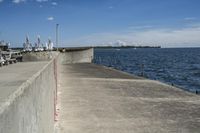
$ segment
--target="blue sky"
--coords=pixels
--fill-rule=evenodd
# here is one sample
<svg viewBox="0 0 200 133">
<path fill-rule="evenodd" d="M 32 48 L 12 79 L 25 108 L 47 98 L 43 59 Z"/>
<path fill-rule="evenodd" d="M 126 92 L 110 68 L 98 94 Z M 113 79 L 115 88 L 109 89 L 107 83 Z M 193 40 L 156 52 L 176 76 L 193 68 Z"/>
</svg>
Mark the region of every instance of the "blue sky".
<svg viewBox="0 0 200 133">
<path fill-rule="evenodd" d="M 102 45 L 161 45 L 164 47 L 200 47 L 200 0 L 0 0 L 0 40 L 10 41 L 13 46 L 21 46 L 25 39 L 25 36 L 28 35 L 33 44 L 36 40 L 38 34 L 44 43 L 50 38 L 55 42 L 55 27 L 56 23 L 60 24 L 59 30 L 60 36 L 59 41 L 61 46 L 79 46 Z"/>
</svg>

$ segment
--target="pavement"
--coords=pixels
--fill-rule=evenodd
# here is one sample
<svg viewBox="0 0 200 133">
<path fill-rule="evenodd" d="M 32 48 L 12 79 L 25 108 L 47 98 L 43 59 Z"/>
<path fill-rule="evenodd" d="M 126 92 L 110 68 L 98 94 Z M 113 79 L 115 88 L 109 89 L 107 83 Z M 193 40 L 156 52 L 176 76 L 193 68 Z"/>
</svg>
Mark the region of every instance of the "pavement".
<svg viewBox="0 0 200 133">
<path fill-rule="evenodd" d="M 105 67 L 92 64 L 84 64 L 75 64 L 61 65 L 59 68 L 58 95 L 58 104 L 57 108 L 58 114 L 56 126 L 58 133 L 200 133 L 200 96 L 179 89 L 159 82 L 145 79 L 122 72 Z"/>
<path fill-rule="evenodd" d="M 13 96 L 14 92 L 18 90 L 20 86 L 36 73 L 44 67 L 48 62 L 44 61 L 45 62 L 24 62 L 20 63 L 20 62 L 16 64 L 12 64 L 7 66 L 4 66 L 0 68 L 0 104 L 0 108 L 1 110 L 1 105 L 8 101 L 8 99 L 12 94 Z"/>
</svg>

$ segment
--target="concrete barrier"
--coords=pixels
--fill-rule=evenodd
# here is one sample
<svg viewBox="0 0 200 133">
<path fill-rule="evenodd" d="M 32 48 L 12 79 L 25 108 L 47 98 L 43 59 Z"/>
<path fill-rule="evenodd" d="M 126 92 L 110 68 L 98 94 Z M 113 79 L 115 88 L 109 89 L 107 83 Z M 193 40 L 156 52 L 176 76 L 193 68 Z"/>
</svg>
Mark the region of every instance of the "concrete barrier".
<svg viewBox="0 0 200 133">
<path fill-rule="evenodd" d="M 26 52 L 28 53 L 23 53 L 23 62 L 36 61 L 48 61 L 52 59 L 55 55 L 56 52 Z"/>
<path fill-rule="evenodd" d="M 91 63 L 93 59 L 93 48 L 90 48 L 86 49 L 78 49 L 70 50 L 66 52 L 63 52 L 61 55 L 61 59 L 60 57 L 61 64 L 65 64 L 78 63 Z"/>
<path fill-rule="evenodd" d="M 14 65 L 3 68 L 5 69 L 5 75 L 7 76 L 6 80 L 13 80 L 7 83 L 15 84 L 20 81 L 14 78 L 9 78 L 13 74 L 17 77 L 18 66 L 20 66 L 21 76 L 18 78 L 23 77 L 23 73 L 27 73 L 28 70 L 32 74 L 23 79 L 17 86 L 12 87 L 12 91 L 9 91 L 10 94 L 6 94 L 9 92 L 3 90 L 8 89 L 10 86 L 5 84 L 5 78 L 0 78 L 0 83 L 4 83 L 0 88 L 2 95 L 0 95 L 0 133 L 54 133 L 54 126 L 56 118 L 56 111 L 57 89 L 57 68 L 58 60 L 65 64 L 68 63 L 76 63 L 91 62 L 93 58 L 93 49 L 88 49 L 84 50 L 74 50 L 59 54 L 56 52 L 46 52 L 26 53 L 23 58 L 24 62 L 16 64 L 16 69 Z M 30 65 L 37 65 L 36 61 L 41 61 L 37 63 L 39 64 L 41 65 L 38 70 Z M 27 66 L 31 68 L 29 70 Z M 4 95 L 5 91 L 6 92 L 5 97 Z M 9 73 L 6 71 L 9 70 Z"/>
<path fill-rule="evenodd" d="M 57 83 L 57 69 L 56 71 L 57 65 L 57 56 L 56 56 L 51 60 L 40 70 L 25 82 L 18 88 L 7 98 L 6 98 L 5 102 L 0 101 L 0 133 L 53 133 L 54 131 L 54 127 L 55 99 Z"/>
</svg>

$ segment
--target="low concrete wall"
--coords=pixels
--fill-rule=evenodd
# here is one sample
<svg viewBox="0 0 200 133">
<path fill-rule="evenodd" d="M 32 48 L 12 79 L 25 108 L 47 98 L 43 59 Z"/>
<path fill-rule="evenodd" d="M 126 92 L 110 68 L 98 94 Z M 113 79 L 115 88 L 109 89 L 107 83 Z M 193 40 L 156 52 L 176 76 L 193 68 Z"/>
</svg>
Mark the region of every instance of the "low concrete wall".
<svg viewBox="0 0 200 133">
<path fill-rule="evenodd" d="M 80 49 L 82 50 L 77 49 L 73 50 L 73 49 L 66 52 L 63 52 L 61 55 L 61 59 L 60 57 L 61 64 L 65 64 L 78 63 L 91 63 L 93 59 L 93 48 L 89 48 L 87 49 Z"/>
<path fill-rule="evenodd" d="M 47 53 L 49 52 L 27 53 L 24 56 L 24 61 L 49 61 L 44 67 L 31 77 L 18 88 L 14 92 L 14 93 L 10 95 L 2 105 L 0 105 L 0 133 L 54 133 L 54 125 L 56 109 L 55 110 L 57 91 L 57 65 L 60 61 L 64 64 L 71 63 L 80 63 L 91 62 L 93 58 L 93 49 L 88 49 L 84 50 L 74 50 L 59 54 L 55 52 Z"/>
<path fill-rule="evenodd" d="M 56 71 L 57 63 L 57 57 L 54 57 L 48 64 L 44 66 L 42 70 L 40 70 L 17 89 L 0 108 L 0 133 L 53 133 L 54 131 L 54 125 L 55 101 L 55 97 L 57 85 L 57 69 Z"/>
<path fill-rule="evenodd" d="M 52 52 L 54 51 L 50 52 L 31 52 L 23 53 L 23 62 L 36 61 L 46 61 L 51 60 L 54 56 L 55 58 L 55 53 L 57 52 Z"/>
</svg>

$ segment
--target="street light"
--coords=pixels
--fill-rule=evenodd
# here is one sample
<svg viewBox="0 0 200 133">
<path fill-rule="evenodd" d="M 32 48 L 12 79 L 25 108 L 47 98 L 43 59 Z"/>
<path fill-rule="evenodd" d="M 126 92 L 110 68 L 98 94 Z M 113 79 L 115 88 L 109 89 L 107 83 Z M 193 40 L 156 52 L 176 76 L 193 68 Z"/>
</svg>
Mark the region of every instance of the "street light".
<svg viewBox="0 0 200 133">
<path fill-rule="evenodd" d="M 57 52 L 58 50 L 58 30 L 59 24 L 56 24 L 56 40 Z"/>
</svg>

